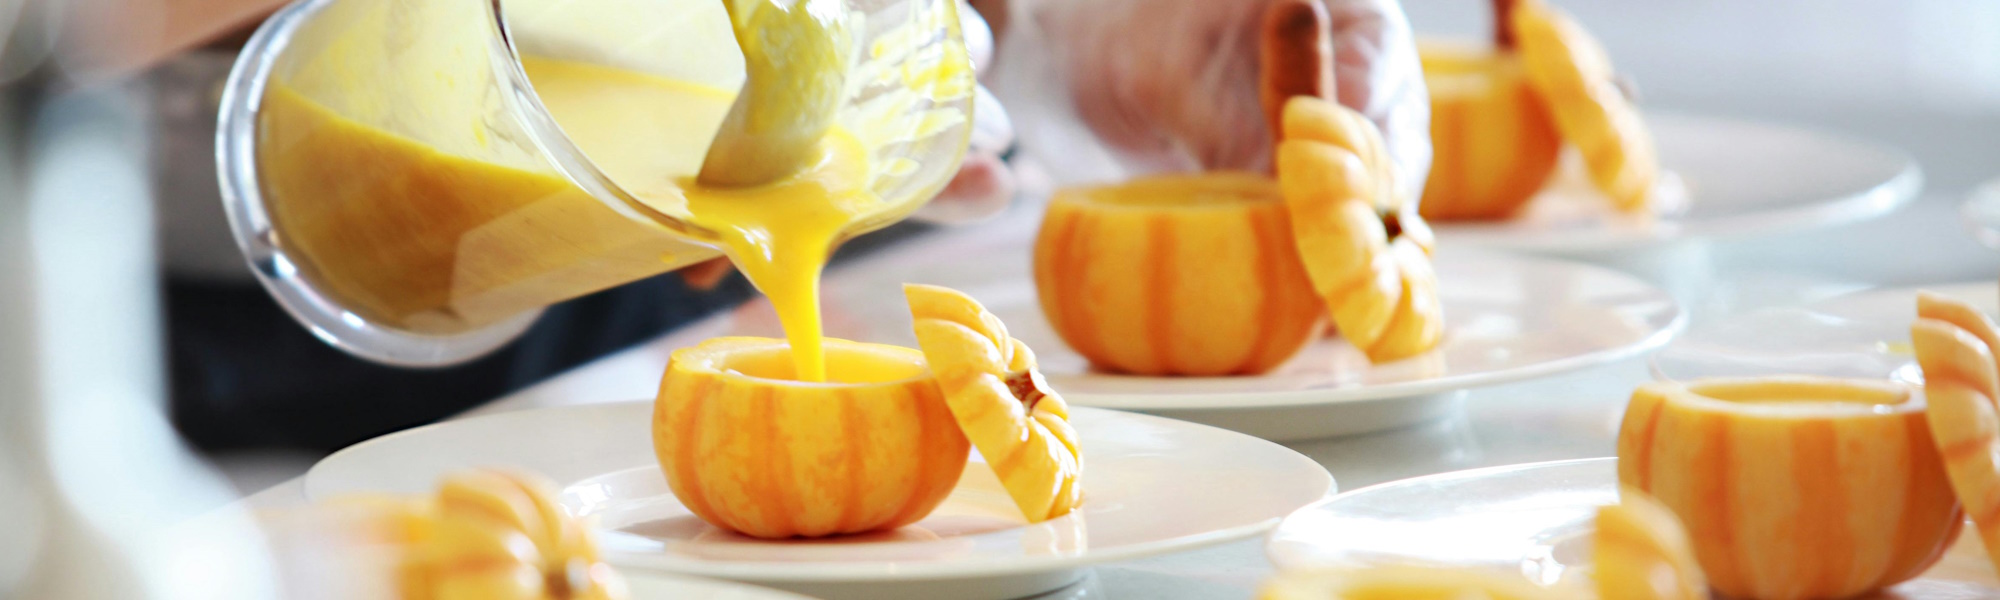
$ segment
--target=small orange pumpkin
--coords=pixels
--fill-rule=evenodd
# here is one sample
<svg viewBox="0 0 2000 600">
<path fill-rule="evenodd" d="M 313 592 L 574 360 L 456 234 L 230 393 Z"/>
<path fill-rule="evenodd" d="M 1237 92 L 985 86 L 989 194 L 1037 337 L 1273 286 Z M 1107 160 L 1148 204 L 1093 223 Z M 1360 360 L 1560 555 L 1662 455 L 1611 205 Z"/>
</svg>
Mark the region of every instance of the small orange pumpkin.
<svg viewBox="0 0 2000 600">
<path fill-rule="evenodd" d="M 1650 494 L 1676 513 L 1692 536 L 1695 555 L 1713 587 L 1727 596 L 1778 600 L 1851 597 L 1913 578 L 1939 559 L 1958 534 L 1963 516 L 1933 441 L 1922 397 L 1906 386 L 1887 381 L 1794 377 L 1718 379 L 1691 383 L 1653 382 L 1635 390 L 1619 432 L 1619 482 Z"/>
<path fill-rule="evenodd" d="M 623 600 L 629 597 L 621 577 L 603 561 L 594 532 L 587 520 L 570 517 L 557 502 L 555 484 L 537 475 L 509 470 L 477 469 L 448 473 L 440 479 L 436 493 L 406 496 L 374 493 L 346 495 L 305 508 L 269 513 L 264 522 L 280 577 L 296 591 L 312 590 L 312 597 L 394 598 L 398 600 Z"/>
<path fill-rule="evenodd" d="M 1425 41 L 1418 48 L 1432 102 L 1433 163 L 1421 204 L 1422 216 L 1435 219 L 1497 219 L 1510 215 L 1526 204 L 1552 175 L 1565 142 L 1577 148 L 1593 183 L 1619 211 L 1642 214 L 1651 208 L 1652 191 L 1659 169 L 1651 136 L 1642 117 L 1615 81 L 1609 57 L 1589 32 L 1567 14 L 1543 0 L 1493 0 L 1494 34 L 1490 48 Z"/>
<path fill-rule="evenodd" d="M 1419 45 L 1420 58 L 1430 96 L 1433 160 L 1420 205 L 1422 217 L 1437 220 L 1497 219 L 1507 217 L 1527 203 L 1545 184 L 1557 167 L 1562 140 L 1547 106 L 1530 86 L 1522 61 L 1512 50 L 1426 40 Z"/>
<path fill-rule="evenodd" d="M 1104 369 L 1146 375 L 1215 375 L 1263 373 L 1296 355 L 1320 330 L 1324 313 L 1293 244 L 1292 229 L 1276 181 L 1249 172 L 1150 177 L 1119 185 L 1062 189 L 1050 201 L 1034 247 L 1034 275 L 1041 306 L 1051 325 L 1070 347 Z"/>
<path fill-rule="evenodd" d="M 920 353 L 910 348 L 827 339 L 825 345 L 829 382 L 796 382 L 789 347 L 783 340 L 725 336 L 674 352 L 661 386 L 653 418 L 654 448 L 672 491 L 691 512 L 711 524 L 759 538 L 814 537 L 900 527 L 922 519 L 947 497 L 963 473 L 970 447 Z"/>
</svg>

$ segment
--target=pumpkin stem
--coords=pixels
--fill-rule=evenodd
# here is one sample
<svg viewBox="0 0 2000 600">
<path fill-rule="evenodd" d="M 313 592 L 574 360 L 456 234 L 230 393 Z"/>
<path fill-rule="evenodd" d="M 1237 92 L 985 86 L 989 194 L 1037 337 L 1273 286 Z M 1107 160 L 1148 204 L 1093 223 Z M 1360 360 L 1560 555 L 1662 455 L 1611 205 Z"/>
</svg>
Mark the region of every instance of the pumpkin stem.
<svg viewBox="0 0 2000 600">
<path fill-rule="evenodd" d="M 1496 48 L 1502 51 L 1512 50 L 1515 46 L 1515 35 L 1511 25 L 1510 15 L 1517 0 L 1493 0 L 1493 40 Z"/>
<path fill-rule="evenodd" d="M 544 586 L 550 597 L 559 600 L 567 600 L 589 590 L 588 566 L 580 560 L 574 558 L 544 573 Z"/>
<path fill-rule="evenodd" d="M 1005 378 L 1006 384 L 1013 396 L 1022 403 L 1027 411 L 1031 412 L 1040 401 L 1049 394 L 1046 384 L 1038 370 L 1030 370 L 1011 372 Z"/>
<path fill-rule="evenodd" d="M 1331 101 L 1336 100 L 1330 14 L 1318 0 L 1277 0 L 1266 7 L 1260 30 L 1259 77 L 1259 96 L 1273 144 L 1282 140 L 1283 107 L 1294 96 L 1311 96 Z"/>
<path fill-rule="evenodd" d="M 1390 210 L 1381 212 L 1380 216 L 1389 240 L 1393 241 L 1402 235 L 1403 231 L 1399 211 Z"/>
</svg>

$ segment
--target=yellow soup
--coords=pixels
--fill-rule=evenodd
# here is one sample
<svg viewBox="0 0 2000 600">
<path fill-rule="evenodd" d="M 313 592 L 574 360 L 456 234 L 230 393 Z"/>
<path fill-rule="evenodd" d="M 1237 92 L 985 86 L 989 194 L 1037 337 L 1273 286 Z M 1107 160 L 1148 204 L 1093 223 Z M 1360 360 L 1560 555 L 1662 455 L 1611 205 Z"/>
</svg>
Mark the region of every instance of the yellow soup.
<svg viewBox="0 0 2000 600">
<path fill-rule="evenodd" d="M 713 124 L 711 116 L 727 112 L 733 97 L 720 90 L 579 63 L 532 59 L 523 62 L 546 107 L 565 131 L 608 175 L 639 197 L 673 211 L 672 203 L 683 195 L 690 222 L 713 233 L 722 248 L 760 291 L 770 297 L 791 344 L 800 381 L 825 380 L 817 283 L 824 263 L 846 226 L 882 205 L 869 188 L 869 153 L 853 135 L 837 127 L 827 133 L 801 173 L 771 184 L 745 188 L 713 189 L 698 185 L 691 176 L 699 169 L 712 129 L 689 133 L 683 123 Z M 634 112 L 669 116 L 696 115 L 700 117 L 632 123 Z M 629 101 L 645 101 L 651 108 L 642 112 L 619 106 Z"/>
</svg>

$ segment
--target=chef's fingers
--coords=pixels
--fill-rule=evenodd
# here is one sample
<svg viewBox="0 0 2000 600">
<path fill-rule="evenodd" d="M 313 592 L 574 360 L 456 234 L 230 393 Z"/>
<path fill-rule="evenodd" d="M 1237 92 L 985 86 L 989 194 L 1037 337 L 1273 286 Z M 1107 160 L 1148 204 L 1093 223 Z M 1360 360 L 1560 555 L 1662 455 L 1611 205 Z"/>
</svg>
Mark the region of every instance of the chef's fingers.
<svg viewBox="0 0 2000 600">
<path fill-rule="evenodd" d="M 1400 6 L 1395 0 L 1324 0 L 1332 19 L 1338 97 L 1341 103 L 1371 119 L 1381 131 L 1396 169 L 1401 191 L 1411 199 L 1419 198 L 1433 158 L 1429 130 L 1429 102 L 1411 29 Z"/>
<path fill-rule="evenodd" d="M 690 288 L 700 291 L 708 291 L 714 289 L 728 275 L 733 271 L 733 265 L 728 258 L 719 257 L 681 268 L 677 272 Z"/>
<path fill-rule="evenodd" d="M 1017 190 L 1016 179 L 1010 167 L 1002 157 L 1014 146 L 1014 129 L 1005 109 L 984 86 L 979 86 L 975 94 L 973 129 L 967 155 L 958 172 L 942 192 L 913 216 L 920 220 L 942 224 L 964 223 L 997 214 L 1011 204 Z"/>
<path fill-rule="evenodd" d="M 983 73 L 989 68 L 994 52 L 994 32 L 989 26 L 983 14 L 976 10 L 972 6 L 961 0 L 958 7 L 962 35 L 976 72 Z"/>
<path fill-rule="evenodd" d="M 1018 188 L 1015 175 L 998 155 L 976 150 L 969 153 L 962 167 L 946 189 L 913 216 L 921 221 L 938 224 L 961 224 L 980 220 L 998 214 L 1011 205 Z"/>
</svg>

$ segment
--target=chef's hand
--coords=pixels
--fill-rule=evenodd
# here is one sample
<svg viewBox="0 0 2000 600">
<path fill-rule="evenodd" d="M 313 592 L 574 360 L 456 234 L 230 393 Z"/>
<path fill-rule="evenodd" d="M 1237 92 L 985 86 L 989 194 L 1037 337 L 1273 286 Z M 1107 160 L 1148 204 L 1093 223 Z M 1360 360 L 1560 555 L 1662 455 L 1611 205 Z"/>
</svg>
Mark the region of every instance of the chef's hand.
<svg viewBox="0 0 2000 600">
<path fill-rule="evenodd" d="M 1039 51 L 1048 52 L 1060 79 L 1080 120 L 1125 163 L 1160 172 L 1229 169 L 1266 170 L 1273 142 L 1260 105 L 1258 80 L 1261 19 L 1271 0 L 1013 0 L 1012 25 L 1037 28 Z M 1417 198 L 1431 161 L 1428 101 L 1410 28 L 1397 0 L 1321 0 L 1330 11 L 1338 102 L 1367 116 L 1381 128 L 1406 192 Z M 1005 34 L 1003 44 L 1017 39 Z"/>
<path fill-rule="evenodd" d="M 967 155 L 956 176 L 940 194 L 916 213 L 913 218 L 936 223 L 956 223 L 979 219 L 997 213 L 1008 205 L 1016 191 L 1015 177 L 1000 156 L 1013 144 L 1013 128 L 1005 110 L 983 84 L 976 89 L 973 130 Z M 962 32 L 976 72 L 983 75 L 991 64 L 994 50 L 994 36 L 981 14 L 961 0 L 959 6 Z"/>
</svg>

